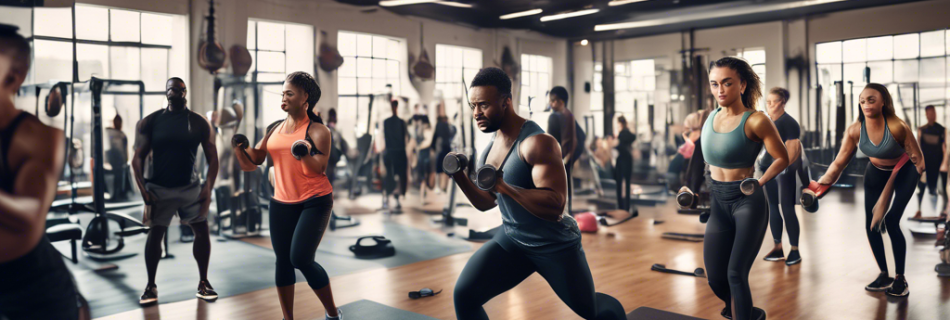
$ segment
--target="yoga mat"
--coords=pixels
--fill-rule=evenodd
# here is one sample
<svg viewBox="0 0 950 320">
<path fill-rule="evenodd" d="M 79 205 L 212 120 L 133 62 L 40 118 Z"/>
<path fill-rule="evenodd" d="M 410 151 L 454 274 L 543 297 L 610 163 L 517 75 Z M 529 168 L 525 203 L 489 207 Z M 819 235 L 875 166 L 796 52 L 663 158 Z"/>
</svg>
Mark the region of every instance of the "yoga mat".
<svg viewBox="0 0 950 320">
<path fill-rule="evenodd" d="M 367 300 L 360 300 L 345 305 L 339 308 L 343 311 L 344 319 L 379 320 L 436 320 L 436 318 L 431 317 L 391 307 L 375 302 Z"/>
<path fill-rule="evenodd" d="M 471 251 L 473 246 L 464 241 L 390 222 L 385 222 L 373 226 L 349 228 L 325 233 L 314 259 L 323 266 L 331 277 L 377 268 L 389 268 Z M 147 275 L 143 253 L 146 238 L 143 234 L 126 239 L 126 247 L 122 252 L 138 252 L 136 256 L 121 260 L 108 262 L 118 265 L 120 269 L 96 273 L 89 268 L 99 263 L 82 256 L 78 265 L 67 262 L 76 279 L 80 290 L 89 302 L 94 317 L 101 317 L 140 308 L 138 301 L 147 283 Z M 275 259 L 273 250 L 235 240 L 219 242 L 212 236 L 212 250 L 208 275 L 209 281 L 222 298 L 274 287 Z M 194 299 L 199 279 L 197 264 L 192 255 L 192 244 L 179 242 L 180 230 L 176 221 L 169 229 L 169 252 L 176 257 L 160 261 L 156 278 L 159 295 L 159 303 L 169 303 Z M 363 260 L 355 258 L 348 248 L 359 236 L 382 234 L 393 241 L 396 248 L 396 256 L 375 260 Z M 62 252 L 69 252 L 69 242 L 61 242 L 54 245 Z M 296 282 L 306 286 L 306 278 L 297 270 Z M 92 214 L 83 214 L 78 216 L 84 224 L 91 220 Z"/>
<path fill-rule="evenodd" d="M 679 314 L 670 312 L 647 307 L 640 307 L 627 314 L 627 320 L 702 320 L 704 319 Z"/>
</svg>

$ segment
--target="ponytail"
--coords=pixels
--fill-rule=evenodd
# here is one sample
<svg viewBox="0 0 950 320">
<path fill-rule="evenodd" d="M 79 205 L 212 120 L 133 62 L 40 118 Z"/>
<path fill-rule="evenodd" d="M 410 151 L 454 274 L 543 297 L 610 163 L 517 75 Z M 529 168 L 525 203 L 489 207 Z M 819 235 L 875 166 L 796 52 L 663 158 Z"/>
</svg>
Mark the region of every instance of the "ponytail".
<svg viewBox="0 0 950 320">
<path fill-rule="evenodd" d="M 289 82 L 302 90 L 308 94 L 307 104 L 308 102 L 307 115 L 311 122 L 316 122 L 323 124 L 322 118 L 314 113 L 313 109 L 321 97 L 322 92 L 314 77 L 308 73 L 300 71 L 288 74 L 285 81 Z"/>
</svg>

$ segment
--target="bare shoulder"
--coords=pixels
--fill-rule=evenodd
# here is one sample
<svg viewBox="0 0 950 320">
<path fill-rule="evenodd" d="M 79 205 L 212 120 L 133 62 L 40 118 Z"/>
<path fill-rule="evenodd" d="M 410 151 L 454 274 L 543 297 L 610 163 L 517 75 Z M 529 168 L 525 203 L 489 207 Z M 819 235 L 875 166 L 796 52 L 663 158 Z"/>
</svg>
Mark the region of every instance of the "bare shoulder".
<svg viewBox="0 0 950 320">
<path fill-rule="evenodd" d="M 751 114 L 748 119 L 747 122 L 753 126 L 753 128 L 758 128 L 761 126 L 775 125 L 766 113 L 757 111 Z"/>
<path fill-rule="evenodd" d="M 26 121 L 18 131 L 15 144 L 23 150 L 29 150 L 25 155 L 29 161 L 37 160 L 41 161 L 54 159 L 64 152 L 64 134 L 63 130 L 45 125 L 39 121 L 34 119 L 34 121 Z"/>
<path fill-rule="evenodd" d="M 847 127 L 847 132 L 848 136 L 857 139 L 860 137 L 861 122 L 858 119 L 851 124 Z"/>
<path fill-rule="evenodd" d="M 554 161 L 559 161 L 561 153 L 560 146 L 556 139 L 548 133 L 542 133 L 527 138 L 522 141 L 519 148 L 523 158 L 528 163 L 533 165 L 534 164 L 541 163 L 549 160 Z"/>
<path fill-rule="evenodd" d="M 327 126 L 323 124 L 314 122 L 310 126 L 308 133 L 314 141 L 321 138 L 325 138 L 329 139 L 331 136 L 331 132 Z"/>
</svg>

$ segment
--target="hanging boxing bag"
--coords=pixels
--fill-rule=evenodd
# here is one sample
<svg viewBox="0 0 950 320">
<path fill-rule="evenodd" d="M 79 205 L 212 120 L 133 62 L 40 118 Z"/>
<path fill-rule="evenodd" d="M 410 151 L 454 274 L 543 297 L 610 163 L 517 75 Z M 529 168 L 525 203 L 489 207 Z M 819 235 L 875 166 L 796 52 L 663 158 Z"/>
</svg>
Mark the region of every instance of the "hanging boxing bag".
<svg viewBox="0 0 950 320">
<path fill-rule="evenodd" d="M 253 59 L 246 47 L 239 45 L 234 45 L 229 48 L 231 60 L 232 68 L 232 72 L 234 76 L 241 77 L 245 76 L 249 70 L 252 64 Z"/>
<path fill-rule="evenodd" d="M 206 27 L 206 32 L 202 37 L 199 43 L 198 57 L 197 58 L 199 66 L 213 74 L 218 70 L 223 67 L 226 61 L 226 53 L 221 44 L 216 41 L 215 34 L 215 28 L 214 5 L 213 0 L 209 0 L 209 14 L 205 19 Z"/>
<path fill-rule="evenodd" d="M 418 59 L 412 69 L 412 71 L 416 77 L 422 80 L 431 80 L 434 76 L 435 69 L 430 61 L 426 50 L 423 48 Z"/>
<path fill-rule="evenodd" d="M 331 72 L 336 70 L 344 63 L 344 59 L 340 54 L 336 46 L 331 46 L 327 40 L 328 37 L 326 31 L 321 31 L 321 41 L 319 49 L 319 54 L 318 58 L 319 66 L 324 72 Z"/>
<path fill-rule="evenodd" d="M 513 81 L 517 81 L 518 77 L 520 73 L 520 67 L 513 55 L 509 47 L 505 46 L 502 54 L 500 67 L 509 77 Z"/>
</svg>

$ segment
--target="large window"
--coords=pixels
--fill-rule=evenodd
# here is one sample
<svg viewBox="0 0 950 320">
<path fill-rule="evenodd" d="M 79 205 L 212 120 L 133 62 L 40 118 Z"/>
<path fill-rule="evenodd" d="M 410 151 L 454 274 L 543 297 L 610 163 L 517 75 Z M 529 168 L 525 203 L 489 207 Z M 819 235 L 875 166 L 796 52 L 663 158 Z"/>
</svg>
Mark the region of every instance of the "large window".
<svg viewBox="0 0 950 320">
<path fill-rule="evenodd" d="M 950 34 L 944 30 L 820 43 L 816 45 L 816 56 L 817 84 L 823 86 L 821 95 L 823 118 L 822 128 L 829 128 L 828 124 L 835 118 L 827 113 L 839 103 L 840 98 L 836 93 L 836 83 L 840 82 L 843 87 L 844 97 L 843 102 L 847 111 L 847 119 L 856 119 L 859 106 L 858 99 L 861 91 L 868 81 L 886 85 L 893 98 L 898 116 L 908 121 L 912 128 L 926 123 L 923 107 L 927 105 L 935 105 L 939 122 L 947 119 L 946 102 L 950 92 L 947 57 L 950 52 Z"/>
<path fill-rule="evenodd" d="M 543 111 L 548 102 L 547 92 L 552 88 L 552 58 L 538 55 L 522 54 L 521 56 L 522 72 L 520 82 L 521 82 L 520 101 L 520 113 L 524 116 L 528 116 L 529 109 L 536 114 Z"/>
<path fill-rule="evenodd" d="M 247 46 L 252 56 L 253 64 L 247 76 L 249 81 L 256 73 L 258 82 L 282 82 L 288 73 L 299 71 L 304 71 L 312 74 L 314 69 L 314 33 L 313 26 L 265 21 L 252 19 L 248 21 Z M 277 85 L 263 86 L 262 105 L 262 122 L 265 126 L 275 121 L 285 118 L 286 114 L 280 109 L 282 85 Z"/>
<path fill-rule="evenodd" d="M 344 132 L 356 128 L 355 134 L 360 135 L 368 131 L 366 119 L 369 115 L 368 108 L 370 100 L 370 95 L 391 93 L 395 96 L 401 95 L 401 75 L 403 68 L 402 60 L 405 55 L 405 46 L 402 40 L 390 37 L 345 31 L 338 32 L 337 47 L 345 61 L 338 71 L 338 126 L 345 136 L 354 136 L 349 132 Z M 380 108 L 374 110 L 389 110 L 385 107 Z"/>
<path fill-rule="evenodd" d="M 654 59 L 643 59 L 615 63 L 614 70 L 615 108 L 614 119 L 623 114 L 634 133 L 650 131 L 649 118 L 649 105 L 655 104 L 656 83 L 657 73 Z M 596 63 L 594 74 L 594 91 L 591 95 L 591 112 L 592 113 L 596 136 L 604 136 L 603 127 L 604 120 L 603 99 L 603 89 L 602 82 L 603 76 L 602 63 Z"/>
<path fill-rule="evenodd" d="M 482 51 L 478 49 L 457 46 L 436 44 L 436 90 L 440 90 L 446 100 L 464 98 L 463 79 L 466 84 L 470 84 L 479 70 L 481 69 L 483 60 Z"/>
<path fill-rule="evenodd" d="M 767 93 L 770 88 L 766 86 L 766 54 L 764 49 L 760 48 L 747 48 L 737 52 L 737 57 L 744 59 L 750 64 L 754 71 L 759 77 L 761 86 L 763 93 L 767 95 Z M 766 99 L 760 99 L 759 105 L 755 107 L 759 110 L 766 110 Z"/>
</svg>

